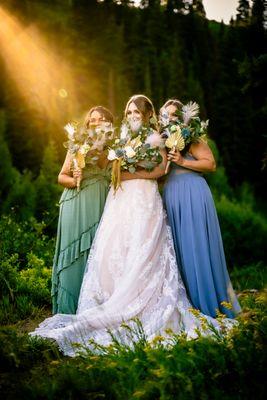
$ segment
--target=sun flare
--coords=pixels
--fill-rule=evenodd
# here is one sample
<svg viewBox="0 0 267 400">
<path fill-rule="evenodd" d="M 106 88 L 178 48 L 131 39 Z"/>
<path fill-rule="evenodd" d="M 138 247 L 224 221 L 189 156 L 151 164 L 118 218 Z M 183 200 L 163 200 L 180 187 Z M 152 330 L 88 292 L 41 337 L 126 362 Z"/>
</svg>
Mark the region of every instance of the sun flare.
<svg viewBox="0 0 267 400">
<path fill-rule="evenodd" d="M 18 91 L 27 104 L 40 112 L 45 113 L 46 117 L 54 121 L 60 120 L 63 115 L 71 115 L 75 114 L 77 105 L 74 80 L 71 70 L 61 57 L 57 55 L 55 50 L 52 51 L 45 40 L 40 33 L 35 25 L 26 27 L 1 7 L 0 8 L 0 51 L 4 61 L 6 69 L 9 75 L 15 83 Z"/>
</svg>

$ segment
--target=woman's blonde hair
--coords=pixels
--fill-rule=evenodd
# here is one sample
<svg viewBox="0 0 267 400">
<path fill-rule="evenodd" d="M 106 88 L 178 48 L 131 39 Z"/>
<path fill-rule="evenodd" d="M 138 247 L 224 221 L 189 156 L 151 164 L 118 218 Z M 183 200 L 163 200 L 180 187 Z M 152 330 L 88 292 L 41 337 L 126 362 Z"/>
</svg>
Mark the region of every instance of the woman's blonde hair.
<svg viewBox="0 0 267 400">
<path fill-rule="evenodd" d="M 167 107 L 171 105 L 175 106 L 178 110 L 182 109 L 183 105 L 183 103 L 177 99 L 168 99 L 160 109 L 159 113 L 161 114 L 162 111 Z"/>
</svg>

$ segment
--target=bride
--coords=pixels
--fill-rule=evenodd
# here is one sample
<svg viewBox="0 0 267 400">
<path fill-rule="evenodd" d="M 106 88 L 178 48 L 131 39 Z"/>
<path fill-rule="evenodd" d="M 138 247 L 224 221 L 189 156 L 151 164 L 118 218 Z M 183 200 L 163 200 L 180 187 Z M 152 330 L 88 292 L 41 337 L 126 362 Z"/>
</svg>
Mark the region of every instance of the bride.
<svg viewBox="0 0 267 400">
<path fill-rule="evenodd" d="M 196 336 L 195 329 L 200 325 L 198 319 L 191 312 L 191 305 L 187 297 L 184 285 L 178 271 L 170 230 L 166 223 L 165 214 L 156 179 L 165 173 L 166 153 L 162 150 L 163 163 L 151 172 L 142 171 L 131 174 L 126 172 L 122 174 L 122 187 L 115 192 L 111 189 L 108 196 L 103 214 L 89 256 L 80 294 L 76 315 L 57 314 L 41 323 L 31 335 L 54 339 L 65 354 L 71 356 L 82 349 L 78 346 L 91 347 L 90 338 L 102 345 L 107 345 L 112 341 L 111 334 L 117 336 L 122 340 L 127 341 L 127 330 L 124 323 L 133 328 L 137 318 L 140 321 L 147 339 L 150 340 L 157 335 L 166 335 L 166 330 L 170 329 L 176 333 L 184 332 L 190 337 Z M 137 95 L 130 98 L 125 108 L 125 116 L 130 124 L 139 126 L 143 123 L 148 123 L 155 113 L 152 102 L 144 95 Z M 218 322 L 210 317 L 206 317 L 215 327 L 219 328 Z"/>
</svg>

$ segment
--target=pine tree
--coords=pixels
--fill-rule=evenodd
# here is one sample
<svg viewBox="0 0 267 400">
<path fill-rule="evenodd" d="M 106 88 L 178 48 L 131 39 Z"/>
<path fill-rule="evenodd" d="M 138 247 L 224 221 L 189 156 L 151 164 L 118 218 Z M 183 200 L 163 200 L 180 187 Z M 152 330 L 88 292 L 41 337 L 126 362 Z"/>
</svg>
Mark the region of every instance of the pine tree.
<svg viewBox="0 0 267 400">
<path fill-rule="evenodd" d="M 160 0 L 141 0 L 140 5 L 142 8 L 155 7 L 159 7 L 160 5 Z"/>
<path fill-rule="evenodd" d="M 184 11 L 184 1 L 182 0 L 168 0 L 167 3 L 166 9 L 168 13 L 173 13 L 175 11 L 177 13 L 183 13 Z"/>
<path fill-rule="evenodd" d="M 254 57 L 258 57 L 262 54 L 266 54 L 267 38 L 266 28 L 267 26 L 267 19 L 266 21 L 267 15 L 266 16 L 267 8 L 267 0 L 253 0 L 251 12 L 251 23 L 249 27 L 249 44 L 248 46 L 250 54 Z"/>
<path fill-rule="evenodd" d="M 15 169 L 12 164 L 12 160 L 10 152 L 7 144 L 4 137 L 5 127 L 6 120 L 4 111 L 1 111 L 0 114 L 0 183 L 1 181 L 0 190 L 0 211 L 3 211 L 4 205 L 5 200 L 7 196 L 7 194 L 11 189 L 14 184 L 19 173 Z"/>
<path fill-rule="evenodd" d="M 186 83 L 182 53 L 182 49 L 178 37 L 174 37 L 170 54 L 168 61 L 169 61 L 166 88 L 167 94 L 166 92 L 164 98 L 170 97 L 179 98 L 182 102 L 186 89 Z"/>
<path fill-rule="evenodd" d="M 201 110 L 201 112 L 205 114 L 204 92 L 199 79 L 198 79 L 194 70 L 194 63 L 190 62 L 188 66 L 188 74 L 186 82 L 187 83 L 187 87 L 185 99 L 186 102 L 192 100 L 196 101 L 199 105 Z"/>
<path fill-rule="evenodd" d="M 54 141 L 50 141 L 46 148 L 44 152 L 42 163 L 39 175 L 35 182 L 35 187 L 38 194 L 36 201 L 36 215 L 37 219 L 43 219 L 46 223 L 46 224 L 51 226 L 52 230 L 55 229 L 56 224 L 57 220 L 58 209 L 56 205 L 58 201 L 60 193 L 62 189 L 57 183 L 57 178 L 60 168 L 56 149 Z"/>
<path fill-rule="evenodd" d="M 206 14 L 204 6 L 202 0 L 193 0 L 191 6 L 191 10 L 195 12 L 197 14 L 203 17 L 204 19 L 206 16 Z"/>
<path fill-rule="evenodd" d="M 17 174 L 13 185 L 9 192 L 6 200 L 4 204 L 4 213 L 9 213 L 12 209 L 17 219 L 22 221 L 30 219 L 35 213 L 36 201 L 37 193 L 33 181 L 33 177 L 31 171 L 26 170 L 21 174 Z"/>
<path fill-rule="evenodd" d="M 249 0 L 239 0 L 239 3 L 237 9 L 238 14 L 237 12 L 236 20 L 238 25 L 246 25 L 249 23 L 250 11 L 250 5 Z"/>
<path fill-rule="evenodd" d="M 264 29 L 264 28 L 266 24 L 267 1 L 265 0 L 252 0 L 252 7 L 251 14 L 252 24 L 254 24 L 258 26 L 258 28 Z"/>
<path fill-rule="evenodd" d="M 13 166 L 10 152 L 4 138 L 5 124 L 5 115 L 3 111 L 1 111 L 0 116 L 0 178 L 1 182 L 0 195 L 0 209 L 1 213 L 8 214 L 13 210 L 19 220 L 26 220 L 33 216 L 35 208 L 36 192 L 32 180 L 32 175 L 30 171 L 25 171 L 21 175 Z"/>
</svg>

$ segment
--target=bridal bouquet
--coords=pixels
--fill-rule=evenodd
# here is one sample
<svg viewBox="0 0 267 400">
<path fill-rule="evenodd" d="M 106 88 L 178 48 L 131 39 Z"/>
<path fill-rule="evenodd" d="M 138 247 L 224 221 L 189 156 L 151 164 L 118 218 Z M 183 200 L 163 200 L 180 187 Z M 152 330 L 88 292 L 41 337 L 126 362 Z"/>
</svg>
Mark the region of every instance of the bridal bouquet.
<svg viewBox="0 0 267 400">
<path fill-rule="evenodd" d="M 190 102 L 183 106 L 182 109 L 177 111 L 177 120 L 173 121 L 170 120 L 167 110 L 162 110 L 160 118 L 161 133 L 163 138 L 165 138 L 165 146 L 173 151 L 177 150 L 181 151 L 189 144 L 195 142 L 200 138 L 205 138 L 209 120 L 204 121 L 200 120 L 199 115 L 199 105 L 194 102 Z M 165 173 L 167 173 L 170 164 L 170 160 L 167 164 Z"/>
<path fill-rule="evenodd" d="M 96 164 L 101 154 L 104 150 L 108 148 L 114 137 L 114 129 L 111 123 L 107 122 L 104 122 L 100 125 L 91 128 L 87 128 L 83 126 L 80 126 L 78 122 L 73 122 L 67 124 L 64 128 L 67 133 L 68 141 L 63 144 L 68 150 L 72 156 L 72 169 L 83 169 L 86 164 Z M 80 179 L 77 182 L 77 186 L 78 192 L 80 189 Z"/>
<path fill-rule="evenodd" d="M 115 191 L 120 187 L 121 179 L 121 170 L 130 172 L 134 174 L 139 167 L 148 171 L 152 171 L 156 166 L 162 162 L 162 157 L 160 153 L 160 149 L 165 146 L 161 136 L 151 128 L 143 125 L 135 129 L 126 122 L 122 124 L 120 135 L 120 137 L 114 140 L 108 151 L 108 159 L 113 162 L 112 169 L 112 184 L 115 190 Z"/>
</svg>

